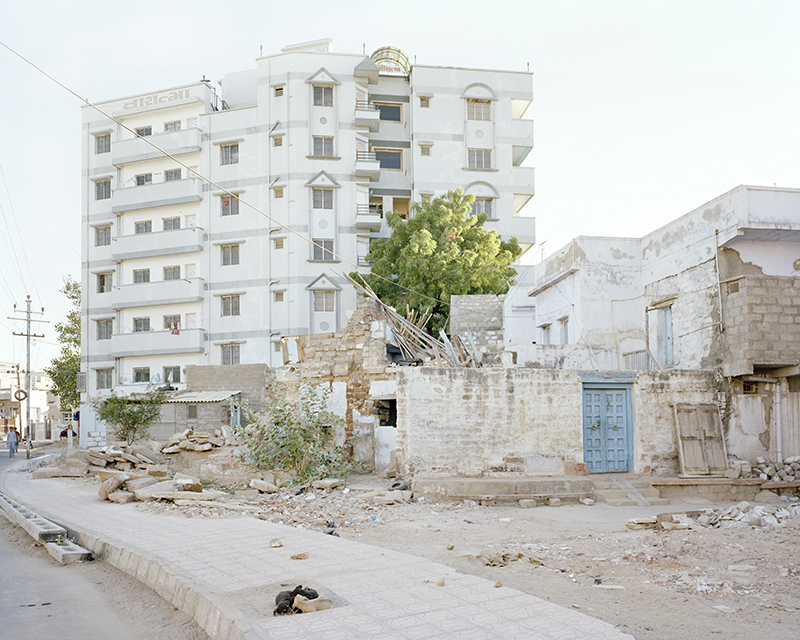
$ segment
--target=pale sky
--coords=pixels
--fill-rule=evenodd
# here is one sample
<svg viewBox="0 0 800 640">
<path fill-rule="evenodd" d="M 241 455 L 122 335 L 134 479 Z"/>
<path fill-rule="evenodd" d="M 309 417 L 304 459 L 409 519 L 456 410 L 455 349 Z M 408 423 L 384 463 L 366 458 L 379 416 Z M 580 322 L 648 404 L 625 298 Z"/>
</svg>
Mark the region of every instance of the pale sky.
<svg viewBox="0 0 800 640">
<path fill-rule="evenodd" d="M 369 54 L 380 46 L 394 45 L 421 64 L 515 70 L 533 71 L 534 101 L 525 117 L 534 120 L 535 147 L 524 164 L 536 167 L 536 194 L 524 212 L 537 218 L 537 241 L 546 243 L 526 256 L 536 262 L 578 235 L 641 236 L 740 184 L 800 187 L 800 85 L 798 81 L 800 4 L 792 0 L 669 0 L 519 0 L 432 0 L 396 2 L 219 0 L 117 2 L 76 0 L 1 0 L 0 39 L 91 102 L 159 90 L 254 67 L 261 46 L 266 56 L 289 44 L 330 37 L 337 52 Z M 25 362 L 24 339 L 11 336 L 24 325 L 7 320 L 15 304 L 22 309 L 28 293 L 50 323 L 65 319 L 67 301 L 58 291 L 65 274 L 80 279 L 81 102 L 0 46 L 0 161 L 7 185 L 0 183 L 0 361 Z M 33 345 L 33 368 L 42 368 L 59 352 L 52 324 L 37 327 L 46 337 Z"/>
</svg>

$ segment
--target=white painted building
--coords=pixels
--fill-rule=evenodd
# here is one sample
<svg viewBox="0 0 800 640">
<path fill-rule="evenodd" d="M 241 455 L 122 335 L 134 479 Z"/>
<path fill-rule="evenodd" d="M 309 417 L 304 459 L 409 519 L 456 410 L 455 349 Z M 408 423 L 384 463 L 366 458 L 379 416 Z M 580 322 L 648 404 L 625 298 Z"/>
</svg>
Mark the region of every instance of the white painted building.
<svg viewBox="0 0 800 640">
<path fill-rule="evenodd" d="M 125 393 L 168 382 L 182 389 L 187 365 L 282 364 L 278 345 L 282 336 L 335 331 L 344 326 L 357 298 L 338 274 L 355 270 L 349 262 L 364 265 L 371 238 L 389 235 L 383 212 L 408 213 L 412 202 L 434 197 L 458 186 L 477 196 L 476 209 L 489 215 L 487 225 L 506 237 L 516 236 L 524 250 L 534 244 L 534 218 L 522 216 L 522 208 L 533 195 L 533 169 L 521 166 L 533 144 L 533 121 L 522 119 L 533 98 L 531 73 L 412 65 L 398 49 L 382 48 L 370 56 L 331 53 L 329 39 L 285 48 L 280 54 L 257 59 L 255 69 L 227 74 L 217 86 L 205 81 L 99 103 L 101 110 L 137 132 L 138 136 L 88 106 L 83 108 L 83 303 L 82 368 L 88 379 L 82 414 L 82 442 L 106 439 L 86 402 L 115 390 Z M 208 177 L 213 185 L 186 170 L 176 160 Z M 147 144 L 154 143 L 173 158 Z"/>
</svg>

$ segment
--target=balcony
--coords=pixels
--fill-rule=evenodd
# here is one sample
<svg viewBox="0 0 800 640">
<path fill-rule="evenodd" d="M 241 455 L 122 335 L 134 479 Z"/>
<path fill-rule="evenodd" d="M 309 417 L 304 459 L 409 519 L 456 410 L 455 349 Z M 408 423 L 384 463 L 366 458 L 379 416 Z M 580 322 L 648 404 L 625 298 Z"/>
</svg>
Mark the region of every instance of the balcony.
<svg viewBox="0 0 800 640">
<path fill-rule="evenodd" d="M 511 218 L 511 224 L 510 235 L 517 238 L 518 242 L 524 251 L 536 243 L 535 226 L 535 217 L 529 217 L 515 216 Z"/>
<path fill-rule="evenodd" d="M 374 104 L 367 101 L 356 101 L 355 116 L 355 125 L 361 127 L 368 127 L 371 133 L 379 132 L 380 127 L 380 112 Z"/>
<path fill-rule="evenodd" d="M 527 156 L 533 147 L 533 120 L 515 120 L 511 121 L 512 162 L 515 167 L 520 166 Z"/>
<path fill-rule="evenodd" d="M 131 284 L 112 287 L 110 304 L 114 309 L 184 303 L 200 301 L 204 298 L 205 288 L 205 280 L 201 278 L 184 279 L 161 281 L 139 284 Z"/>
<path fill-rule="evenodd" d="M 172 155 L 179 155 L 198 152 L 201 150 L 201 131 L 195 127 L 176 132 L 164 133 L 143 138 L 135 138 L 118 141 L 113 143 L 111 149 L 111 163 L 118 167 L 126 164 L 164 157 L 163 153 L 157 150 L 146 141 L 148 140 L 166 152 Z"/>
<path fill-rule="evenodd" d="M 381 168 L 379 162 L 375 153 L 367 152 L 356 152 L 355 175 L 359 177 L 366 177 L 373 181 L 380 179 Z"/>
<path fill-rule="evenodd" d="M 112 194 L 112 211 L 117 214 L 134 210 L 202 201 L 201 188 L 201 180 L 193 178 L 180 180 L 155 183 L 144 185 L 115 189 Z"/>
<path fill-rule="evenodd" d="M 382 205 L 376 204 L 358 204 L 356 214 L 356 228 L 364 228 L 376 232 L 380 230 L 383 222 L 383 209 Z"/>
<path fill-rule="evenodd" d="M 130 356 L 172 354 L 187 353 L 203 353 L 205 345 L 205 329 L 181 329 L 179 334 L 174 334 L 170 331 L 157 331 L 119 334 L 114 334 L 111 339 L 113 354 L 115 358 Z"/>
<path fill-rule="evenodd" d="M 204 231 L 196 226 L 182 229 L 143 234 L 130 235 L 112 239 L 111 252 L 111 258 L 116 261 L 137 258 L 195 252 L 203 250 Z"/>
</svg>

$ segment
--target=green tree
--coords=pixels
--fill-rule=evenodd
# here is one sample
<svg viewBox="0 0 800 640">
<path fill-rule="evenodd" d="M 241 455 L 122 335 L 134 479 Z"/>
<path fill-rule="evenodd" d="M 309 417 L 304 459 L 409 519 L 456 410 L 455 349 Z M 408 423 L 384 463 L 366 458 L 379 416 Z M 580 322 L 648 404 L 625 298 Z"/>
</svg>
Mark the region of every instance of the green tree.
<svg viewBox="0 0 800 640">
<path fill-rule="evenodd" d="M 160 419 L 161 409 L 164 397 L 161 391 L 154 387 L 149 389 L 143 394 L 138 394 L 127 396 L 119 396 L 113 390 L 110 396 L 93 401 L 92 404 L 99 419 L 105 422 L 110 427 L 112 435 L 118 440 L 125 440 L 129 445 L 141 439 L 148 437 L 150 425 Z"/>
<path fill-rule="evenodd" d="M 335 444 L 336 429 L 345 429 L 345 420 L 327 409 L 330 392 L 324 385 L 314 386 L 302 377 L 299 382 L 299 402 L 290 402 L 287 398 L 285 387 L 276 380 L 270 385 L 265 413 L 250 413 L 248 425 L 239 433 L 240 440 L 247 452 L 243 458 L 260 469 L 294 471 L 299 482 L 306 482 L 333 476 L 347 476 L 354 463 L 349 460 L 344 447 Z"/>
<path fill-rule="evenodd" d="M 59 397 L 62 408 L 77 408 L 80 404 L 80 395 L 77 390 L 77 375 L 80 370 L 81 318 L 81 296 L 80 283 L 67 275 L 64 279 L 64 286 L 60 291 L 72 302 L 72 307 L 68 314 L 65 322 L 56 323 L 55 328 L 61 348 L 60 355 L 52 360 L 50 366 L 43 368 L 53 382 L 53 392 Z"/>
<path fill-rule="evenodd" d="M 503 242 L 496 231 L 483 229 L 487 214 L 472 215 L 473 194 L 465 195 L 462 189 L 455 189 L 429 202 L 413 203 L 411 216 L 406 221 L 397 213 L 389 213 L 386 220 L 392 231 L 391 237 L 374 241 L 367 258 L 374 261 L 370 274 L 363 277 L 383 302 L 396 308 L 398 312 L 405 313 L 407 308 L 422 314 L 430 309 L 431 317 L 427 329 L 434 335 L 448 323 L 450 295 L 487 294 L 501 294 L 506 292 L 516 273 L 510 265 L 523 253 L 515 237 Z"/>
</svg>

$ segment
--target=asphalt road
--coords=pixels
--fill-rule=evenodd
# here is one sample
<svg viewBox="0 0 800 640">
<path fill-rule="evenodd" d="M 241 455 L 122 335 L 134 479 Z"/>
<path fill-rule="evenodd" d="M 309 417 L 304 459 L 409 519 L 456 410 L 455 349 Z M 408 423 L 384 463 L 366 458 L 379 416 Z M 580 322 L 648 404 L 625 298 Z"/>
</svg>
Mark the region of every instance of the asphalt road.
<svg viewBox="0 0 800 640">
<path fill-rule="evenodd" d="M 50 557 L 44 548 L 35 545 L 27 533 L 0 515 L 0 640 L 39 640 L 50 637 L 66 640 L 85 640 L 93 638 L 113 638 L 117 640 L 138 640 L 152 638 L 175 640 L 207 640 L 207 635 L 183 613 L 176 611 L 154 592 L 129 576 L 101 562 L 79 563 L 62 566 Z M 4 442 L 0 448 L 0 472 L 26 456 L 24 450 L 11 460 Z"/>
</svg>

